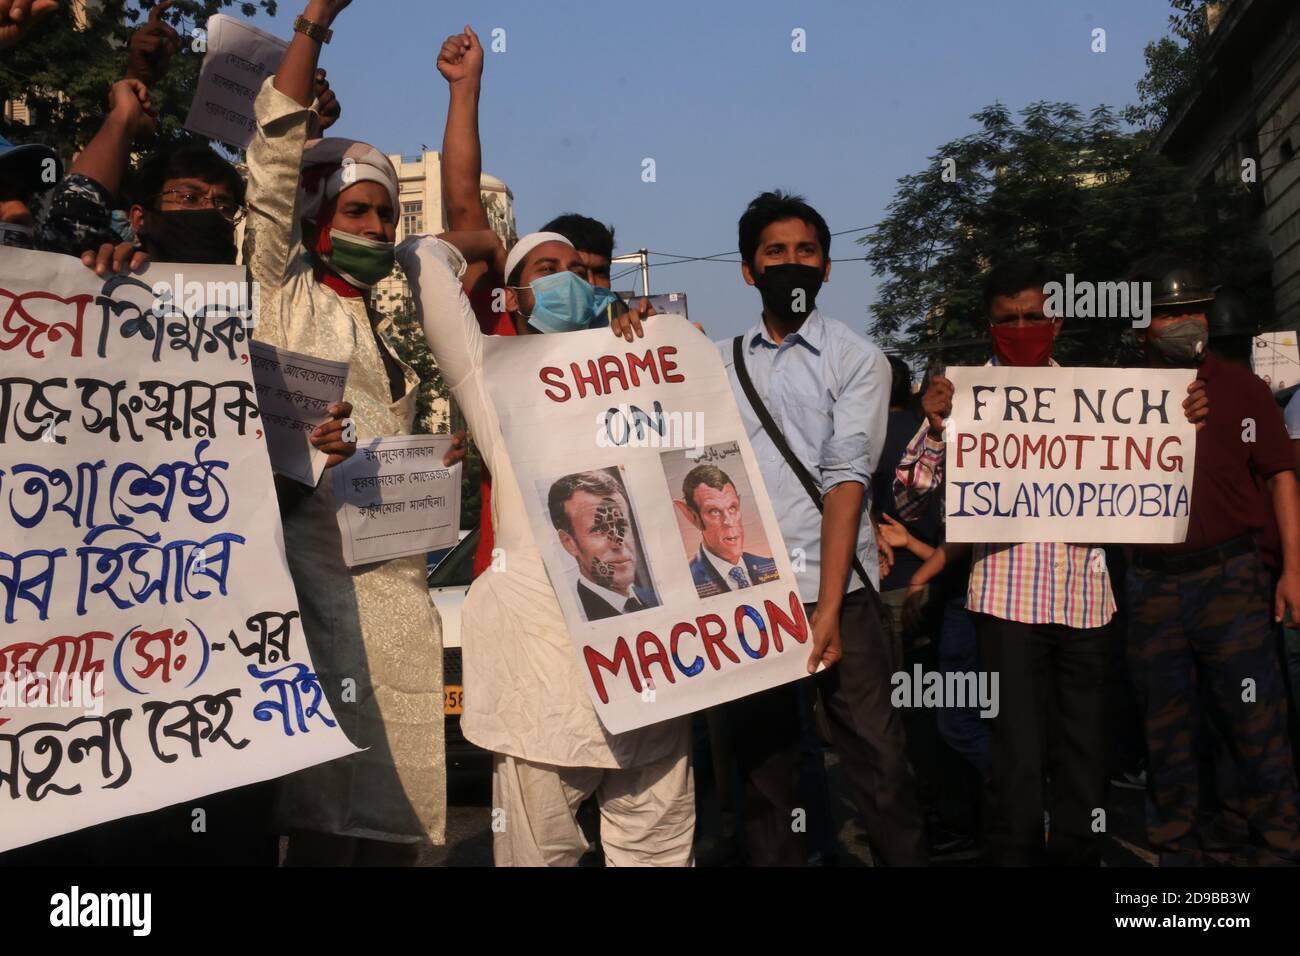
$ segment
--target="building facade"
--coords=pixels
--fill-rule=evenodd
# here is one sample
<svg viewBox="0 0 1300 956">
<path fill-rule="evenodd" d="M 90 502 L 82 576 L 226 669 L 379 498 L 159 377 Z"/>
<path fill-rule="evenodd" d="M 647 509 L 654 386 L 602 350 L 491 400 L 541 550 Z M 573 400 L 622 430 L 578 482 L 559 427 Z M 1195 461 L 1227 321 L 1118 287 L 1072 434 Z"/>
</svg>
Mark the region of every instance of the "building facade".
<svg viewBox="0 0 1300 956">
<path fill-rule="evenodd" d="M 1225 0 L 1207 5 L 1209 35 L 1202 55 L 1202 73 L 1193 88 L 1179 102 L 1155 137 L 1154 147 L 1184 168 L 1204 196 L 1216 195 L 1214 207 L 1206 206 L 1212 229 L 1231 220 L 1232 240 L 1254 244 L 1266 266 L 1239 281 L 1251 299 L 1261 329 L 1295 329 L 1300 326 L 1300 159 L 1295 158 L 1300 142 L 1300 4 L 1293 0 Z M 1225 189 L 1229 208 L 1224 208 Z"/>
</svg>

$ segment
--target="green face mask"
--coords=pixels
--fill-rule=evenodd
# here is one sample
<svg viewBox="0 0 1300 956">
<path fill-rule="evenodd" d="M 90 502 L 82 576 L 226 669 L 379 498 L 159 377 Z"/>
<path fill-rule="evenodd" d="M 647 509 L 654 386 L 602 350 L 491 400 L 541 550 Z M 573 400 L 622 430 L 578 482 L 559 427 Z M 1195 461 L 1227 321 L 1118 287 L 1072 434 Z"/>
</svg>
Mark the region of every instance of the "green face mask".
<svg viewBox="0 0 1300 956">
<path fill-rule="evenodd" d="M 330 233 L 332 252 L 322 258 L 329 268 L 351 284 L 364 288 L 370 288 L 390 274 L 395 263 L 395 244 L 390 242 L 379 242 L 331 228 Z"/>
</svg>

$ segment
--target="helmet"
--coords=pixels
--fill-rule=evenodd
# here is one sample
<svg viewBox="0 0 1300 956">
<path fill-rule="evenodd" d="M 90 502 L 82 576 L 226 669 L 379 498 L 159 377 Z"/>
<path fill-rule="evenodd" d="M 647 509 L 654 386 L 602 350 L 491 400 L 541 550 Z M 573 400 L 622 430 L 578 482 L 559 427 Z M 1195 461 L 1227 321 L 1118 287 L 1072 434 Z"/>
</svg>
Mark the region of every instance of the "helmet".
<svg viewBox="0 0 1300 956">
<path fill-rule="evenodd" d="M 1215 295 L 1200 272 L 1194 268 L 1182 263 L 1171 263 L 1171 267 L 1164 269 L 1153 280 L 1153 290 L 1152 307 L 1157 308 L 1213 302 Z"/>
<path fill-rule="evenodd" d="M 1251 318 L 1249 303 L 1245 296 L 1233 289 L 1224 288 L 1219 290 L 1212 305 L 1207 312 L 1210 338 L 1217 338 L 1238 335 L 1255 335 L 1258 331 L 1258 323 Z"/>
</svg>

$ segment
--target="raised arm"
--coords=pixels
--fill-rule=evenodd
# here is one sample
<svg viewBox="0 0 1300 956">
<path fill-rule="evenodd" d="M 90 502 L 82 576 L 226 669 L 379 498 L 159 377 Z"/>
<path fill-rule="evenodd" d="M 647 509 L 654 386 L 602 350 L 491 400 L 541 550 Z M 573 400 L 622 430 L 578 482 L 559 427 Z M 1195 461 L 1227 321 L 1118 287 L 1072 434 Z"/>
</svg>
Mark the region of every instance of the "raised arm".
<svg viewBox="0 0 1300 956">
<path fill-rule="evenodd" d="M 446 233 L 437 238 L 427 236 L 407 238 L 397 248 L 397 260 L 405 273 L 427 342 L 448 387 L 454 391 L 481 367 L 483 335 L 462 285 L 468 254 L 478 259 L 497 255 L 492 243 L 497 238 L 489 230 L 470 233 Z"/>
<path fill-rule="evenodd" d="M 305 33 L 296 31 L 274 78 L 274 85 L 277 90 L 304 107 L 310 106 L 313 102 L 316 73 L 322 44 Z M 313 24 L 329 29 L 340 12 L 350 4 L 352 0 L 310 0 L 301 16 Z"/>
<path fill-rule="evenodd" d="M 122 182 L 130 160 L 133 144 L 153 131 L 158 110 L 150 100 L 146 86 L 138 80 L 128 78 L 116 82 L 110 89 L 108 114 L 93 138 L 77 156 L 69 170 L 69 175 L 84 176 L 100 186 L 114 200 L 120 200 Z"/>
<path fill-rule="evenodd" d="M 449 37 L 440 50 L 436 66 L 449 85 L 449 102 L 441 158 L 441 190 L 449 229 L 456 232 L 489 229 L 490 222 L 483 206 L 480 189 L 482 168 L 478 117 L 484 52 L 477 36 L 467 24 L 464 33 Z"/>
</svg>

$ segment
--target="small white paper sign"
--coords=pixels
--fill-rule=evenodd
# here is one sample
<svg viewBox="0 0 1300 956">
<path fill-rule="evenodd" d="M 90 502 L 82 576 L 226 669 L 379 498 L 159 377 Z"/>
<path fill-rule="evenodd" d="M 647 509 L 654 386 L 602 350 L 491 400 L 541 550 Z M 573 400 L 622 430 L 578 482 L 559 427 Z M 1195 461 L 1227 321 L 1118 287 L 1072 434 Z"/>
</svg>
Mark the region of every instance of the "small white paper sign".
<svg viewBox="0 0 1300 956">
<path fill-rule="evenodd" d="M 1296 331 L 1261 333 L 1253 338 L 1252 369 L 1270 388 L 1274 395 L 1300 382 L 1300 348 Z"/>
<path fill-rule="evenodd" d="M 451 435 L 416 435 L 381 438 L 360 442 L 354 456 L 333 469 L 334 492 L 345 561 L 352 567 L 453 546 L 458 540 L 460 509 L 461 464 L 447 468 L 441 463 L 452 442 Z"/>
<path fill-rule="evenodd" d="M 218 13 L 208 19 L 208 45 L 185 128 L 201 135 L 220 140 L 242 149 L 247 147 L 256 128 L 253 105 L 265 78 L 275 73 L 288 47 L 288 43 L 241 20 Z"/>
<path fill-rule="evenodd" d="M 327 408 L 343 399 L 349 364 L 326 360 L 259 342 L 251 342 L 250 347 L 253 376 L 273 471 L 310 487 L 316 487 L 324 470 L 328 456 L 314 447 L 308 437 L 313 428 L 331 419 Z"/>
</svg>

